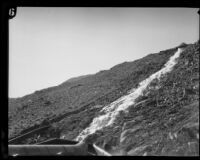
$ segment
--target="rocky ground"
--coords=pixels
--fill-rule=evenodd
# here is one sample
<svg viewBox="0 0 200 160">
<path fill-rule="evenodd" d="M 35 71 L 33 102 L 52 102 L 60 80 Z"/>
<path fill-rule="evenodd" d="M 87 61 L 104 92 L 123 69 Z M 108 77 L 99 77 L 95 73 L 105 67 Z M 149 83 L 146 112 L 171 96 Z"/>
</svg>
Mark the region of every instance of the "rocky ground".
<svg viewBox="0 0 200 160">
<path fill-rule="evenodd" d="M 160 81 L 156 80 L 152 82 L 144 94 L 137 99 L 135 104 L 129 107 L 128 112 L 120 112 L 114 124 L 99 131 L 87 137 L 86 141 L 90 143 L 95 143 L 114 155 L 153 155 L 158 156 L 162 155 L 167 156 L 195 156 L 199 155 L 199 42 L 194 44 L 184 45 L 185 49 L 181 54 L 176 65 L 172 71 L 161 78 Z M 52 128 L 41 136 L 42 140 L 55 136 L 60 137 L 65 136 L 66 139 L 75 139 L 83 129 L 84 129 L 92 122 L 93 118 L 99 115 L 99 111 L 106 105 L 112 102 L 128 92 L 131 88 L 135 88 L 140 82 L 162 68 L 164 64 L 168 61 L 169 57 L 173 55 L 177 47 L 155 54 L 151 54 L 139 60 L 132 62 L 126 62 L 116 66 L 106 71 L 101 71 L 94 75 L 87 76 L 74 82 L 65 82 L 59 86 L 40 91 L 30 95 L 17 99 L 11 100 L 9 108 L 9 131 L 10 137 L 18 134 L 24 129 L 36 123 L 40 124 L 44 120 L 50 117 L 54 117 L 68 111 L 77 109 L 91 102 L 87 109 L 81 111 L 75 114 L 65 117 L 59 121 L 52 124 Z M 28 143 L 27 141 L 22 143 Z"/>
<path fill-rule="evenodd" d="M 199 44 L 195 44 L 187 47 L 181 55 L 177 64 L 172 72 L 161 78 L 160 82 L 153 82 L 149 88 L 143 96 L 139 97 L 136 104 L 130 107 L 128 113 L 121 112 L 114 125 L 106 128 L 88 137 L 88 141 L 96 143 L 114 155 L 139 155 L 172 156 L 199 156 Z M 159 84 L 161 88 L 157 90 L 151 89 L 154 87 Z"/>
<path fill-rule="evenodd" d="M 135 61 L 131 62 L 125 62 L 121 64 L 117 65 L 113 67 L 109 70 L 101 71 L 93 75 L 85 76 L 69 80 L 65 82 L 58 86 L 52 87 L 38 91 L 20 98 L 14 98 L 9 99 L 9 139 L 17 135 L 23 130 L 36 124 L 41 124 L 45 120 L 51 119 L 64 113 L 79 109 L 89 104 L 88 109 L 96 105 L 105 105 L 110 103 L 125 94 L 129 90 L 134 87 L 142 80 L 146 78 L 153 73 L 160 69 L 174 52 L 177 48 L 172 48 L 155 54 L 151 54 L 145 57 Z"/>
</svg>

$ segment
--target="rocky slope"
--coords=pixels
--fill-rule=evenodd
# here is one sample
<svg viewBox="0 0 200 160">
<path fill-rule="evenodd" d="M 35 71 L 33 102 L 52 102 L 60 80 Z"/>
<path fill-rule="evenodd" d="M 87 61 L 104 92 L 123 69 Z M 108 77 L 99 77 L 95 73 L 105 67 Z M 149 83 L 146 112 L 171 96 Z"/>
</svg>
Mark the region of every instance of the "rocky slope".
<svg viewBox="0 0 200 160">
<path fill-rule="evenodd" d="M 199 155 L 199 107 L 199 45 L 197 44 L 187 46 L 181 54 L 177 63 L 172 71 L 161 78 L 159 82 L 153 81 L 143 95 L 138 98 L 136 104 L 130 107 L 128 113 L 124 112 L 121 112 L 114 124 L 97 131 L 87 137 L 86 141 L 93 143 L 96 143 L 113 154 L 128 155 L 172 155 L 181 156 L 188 155 L 186 156 Z M 76 128 L 71 132 L 69 132 L 68 126 L 74 122 L 67 119 L 61 123 L 67 128 L 66 133 L 63 132 L 67 138 L 73 138 L 77 136 Z M 71 116 L 70 119 L 75 119 L 75 124 L 80 120 L 79 116 Z M 92 114 L 92 110 L 88 112 L 85 116 Z M 159 85 L 159 89 L 155 90 L 154 88 Z M 93 117 L 99 116 L 97 114 Z M 96 109 L 95 113 L 98 113 Z M 77 127 L 81 129 L 81 126 Z"/>
<path fill-rule="evenodd" d="M 177 64 L 171 72 L 162 77 L 159 82 L 156 80 L 152 82 L 142 96 L 139 97 L 134 105 L 130 106 L 128 112 L 120 112 L 114 124 L 97 131 L 93 134 L 89 135 L 86 140 L 92 142 L 94 142 L 101 146 L 108 151 L 115 155 L 139 155 L 186 156 L 195 156 L 199 155 L 199 45 L 197 44 L 187 46 L 180 56 Z M 156 85 L 160 88 L 155 89 Z"/>
<path fill-rule="evenodd" d="M 178 47 L 184 48 L 173 70 L 160 78 L 160 81 L 154 80 L 144 92 L 142 96 L 138 97 L 135 104 L 129 107 L 128 112 L 121 111 L 114 124 L 97 131 L 93 134 L 89 135 L 85 140 L 92 143 L 95 143 L 115 155 L 119 154 L 122 155 L 199 155 L 198 148 L 199 150 L 199 86 L 199 43 L 189 45 L 183 44 L 177 47 L 154 54 L 151 54 L 141 59 L 131 62 L 126 62 L 115 66 L 108 70 L 99 72 L 93 75 L 85 76 L 71 81 L 67 81 L 58 86 L 48 88 L 20 98 L 9 100 L 9 138 L 17 135 L 23 130 L 35 124 L 41 124 L 44 120 L 52 118 L 74 110 L 80 109 L 76 114 L 69 115 L 54 123 L 51 129 L 47 131 L 56 130 L 59 136 L 65 136 L 66 139 L 74 139 L 86 128 L 90 125 L 94 118 L 100 115 L 100 110 L 112 102 L 124 95 L 133 88 L 138 87 L 139 83 L 147 78 L 154 73 L 160 70 L 169 59 L 177 50 Z M 47 139 L 48 137 L 44 134 L 42 138 Z M 157 90 L 155 86 L 159 86 Z M 28 143 L 26 140 L 24 143 Z"/>
<path fill-rule="evenodd" d="M 10 99 L 9 102 L 9 137 L 19 134 L 20 131 L 37 123 L 41 123 L 44 119 L 51 118 L 68 111 L 75 110 L 93 101 L 92 107 L 94 104 L 103 105 L 107 104 L 118 98 L 124 94 L 130 89 L 135 86 L 139 82 L 162 67 L 163 65 L 173 53 L 177 48 L 173 48 L 156 54 L 151 54 L 139 60 L 131 62 L 126 62 L 113 67 L 109 70 L 99 72 L 95 74 L 81 79 L 77 81 L 71 82 L 67 81 L 58 86 L 48 88 L 20 98 Z"/>
</svg>

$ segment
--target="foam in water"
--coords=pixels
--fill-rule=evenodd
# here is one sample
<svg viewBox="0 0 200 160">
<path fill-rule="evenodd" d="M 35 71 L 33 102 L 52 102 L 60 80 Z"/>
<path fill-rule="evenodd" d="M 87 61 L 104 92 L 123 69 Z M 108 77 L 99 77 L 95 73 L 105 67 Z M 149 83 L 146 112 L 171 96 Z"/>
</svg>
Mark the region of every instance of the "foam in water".
<svg viewBox="0 0 200 160">
<path fill-rule="evenodd" d="M 161 76 L 171 71 L 177 62 L 176 60 L 180 55 L 180 54 L 182 51 L 182 49 L 178 48 L 177 52 L 172 56 L 171 56 L 169 60 L 164 66 L 162 69 L 153 74 L 149 77 L 141 82 L 140 82 L 138 87 L 133 89 L 129 91 L 127 95 L 121 97 L 115 101 L 108 105 L 103 108 L 100 112 L 104 112 L 106 114 L 102 115 L 101 115 L 93 119 L 92 123 L 77 136 L 75 140 L 80 141 L 84 139 L 89 135 L 95 133 L 96 131 L 108 126 L 112 125 L 116 117 L 119 113 L 121 111 L 126 111 L 126 109 L 130 106 L 134 104 L 136 99 L 143 94 L 144 91 L 148 86 L 154 79 L 158 79 L 159 80 Z"/>
</svg>

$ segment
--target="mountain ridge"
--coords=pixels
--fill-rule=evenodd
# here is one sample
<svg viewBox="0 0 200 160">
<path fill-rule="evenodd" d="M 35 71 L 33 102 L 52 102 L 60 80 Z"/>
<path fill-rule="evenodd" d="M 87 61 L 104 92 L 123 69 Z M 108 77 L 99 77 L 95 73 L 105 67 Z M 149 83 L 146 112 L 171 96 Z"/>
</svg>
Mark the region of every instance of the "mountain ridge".
<svg viewBox="0 0 200 160">
<path fill-rule="evenodd" d="M 136 87 L 143 80 L 162 68 L 168 59 L 174 54 L 178 47 L 184 47 L 186 51 L 181 54 L 180 60 L 171 73 L 161 81 L 163 84 L 163 88 L 172 82 L 172 80 L 175 76 L 174 82 L 178 85 L 174 89 L 185 88 L 178 92 L 172 88 L 178 98 L 180 93 L 185 93 L 186 97 L 192 93 L 194 102 L 197 101 L 198 95 L 198 85 L 196 89 L 188 89 L 184 83 L 184 79 L 188 84 L 188 86 L 195 86 L 199 79 L 196 73 L 199 69 L 197 66 L 198 61 L 199 41 L 194 44 L 182 44 L 176 47 L 153 54 L 150 54 L 138 60 L 131 62 L 125 62 L 117 65 L 109 69 L 109 70 L 97 72 L 96 74 L 84 77 L 74 81 L 71 83 L 65 82 L 60 85 L 42 90 L 26 96 L 9 103 L 9 137 L 19 134 L 24 129 L 36 123 L 40 124 L 46 119 L 61 115 L 63 112 L 67 112 L 79 109 L 82 106 L 86 105 L 86 110 L 80 110 L 80 112 L 73 115 L 70 115 L 57 122 L 52 125 L 52 128 L 56 129 L 59 133 L 69 139 L 74 138 L 85 128 L 91 123 L 92 119 L 98 115 L 100 109 L 104 106 L 109 104 L 127 93 L 131 89 Z M 134 151 L 134 153 L 130 150 L 133 145 L 125 143 L 125 146 L 117 144 L 118 148 L 113 144 L 115 140 L 111 138 L 112 142 L 108 138 L 111 131 L 106 129 L 103 134 L 103 138 L 101 135 L 103 133 L 100 131 L 89 137 L 87 141 L 95 142 L 104 148 L 114 152 L 118 149 L 123 150 L 132 154 L 144 154 L 143 150 L 140 147 L 141 153 Z M 169 99 L 165 100 L 161 96 L 157 102 L 161 103 L 160 105 L 170 102 L 168 107 L 169 111 L 173 108 Z M 165 98 L 169 97 L 170 90 L 166 88 L 166 92 L 160 89 L 159 92 Z M 149 117 L 146 112 L 146 110 L 139 105 L 139 113 L 146 115 L 146 120 Z M 153 110 L 148 112 L 153 116 L 157 109 L 153 107 Z M 181 103 L 189 105 L 190 100 L 186 99 L 187 103 L 180 99 Z M 194 79 L 191 83 L 185 75 L 190 75 L 189 77 Z M 123 121 L 123 112 L 120 116 L 119 120 Z M 132 108 L 133 115 L 138 111 Z M 180 105 L 175 96 L 174 101 Z M 176 82 L 177 78 L 182 82 L 180 83 Z M 155 93 L 151 91 L 151 98 Z M 157 153 L 150 153 L 153 154 L 161 154 L 158 150 Z M 115 127 L 121 128 L 119 124 Z M 145 97 L 140 97 L 140 99 L 145 99 Z M 155 101 L 150 100 L 151 104 Z M 88 102 L 92 103 L 87 106 Z M 182 76 L 182 80 L 178 77 Z M 84 116 L 84 120 L 80 118 Z M 181 76 L 180 73 L 184 73 Z M 134 119 L 132 115 L 130 117 Z"/>
</svg>

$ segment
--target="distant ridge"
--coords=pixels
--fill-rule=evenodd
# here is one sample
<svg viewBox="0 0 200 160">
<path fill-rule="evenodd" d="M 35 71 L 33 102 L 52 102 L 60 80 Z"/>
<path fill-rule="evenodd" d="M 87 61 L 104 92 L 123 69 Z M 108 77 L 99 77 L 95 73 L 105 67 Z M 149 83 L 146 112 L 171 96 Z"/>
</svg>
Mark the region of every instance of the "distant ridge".
<svg viewBox="0 0 200 160">
<path fill-rule="evenodd" d="M 72 78 L 71 78 L 64 82 L 64 83 L 68 82 L 73 83 L 71 82 L 75 82 L 87 77 L 92 76 L 90 75 L 82 75 L 84 76 L 80 76 Z"/>
</svg>

